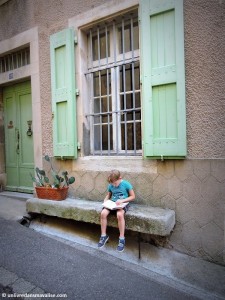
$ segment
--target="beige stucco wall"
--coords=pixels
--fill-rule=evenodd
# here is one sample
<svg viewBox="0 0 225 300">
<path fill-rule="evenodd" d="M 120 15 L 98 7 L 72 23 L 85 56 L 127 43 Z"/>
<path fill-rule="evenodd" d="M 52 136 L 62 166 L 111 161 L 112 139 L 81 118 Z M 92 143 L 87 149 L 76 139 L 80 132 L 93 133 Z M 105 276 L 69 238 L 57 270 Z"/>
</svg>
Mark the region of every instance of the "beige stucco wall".
<svg viewBox="0 0 225 300">
<path fill-rule="evenodd" d="M 189 0 L 184 1 L 185 33 L 185 50 L 186 72 L 186 83 L 187 115 L 188 156 L 192 158 L 225 158 L 225 97 L 224 93 L 225 83 L 224 77 L 225 61 L 225 41 L 224 34 L 225 12 L 225 1 L 215 0 L 211 1 L 197 0 L 199 1 Z"/>
<path fill-rule="evenodd" d="M 188 159 L 178 161 L 174 160 L 170 161 L 145 160 L 141 158 L 106 158 L 84 157 L 81 150 L 79 159 L 75 161 L 58 161 L 59 169 L 66 169 L 76 177 L 76 182 L 70 188 L 70 196 L 85 198 L 92 200 L 101 200 L 105 195 L 107 183 L 105 179 L 108 171 L 113 168 L 119 168 L 126 179 L 130 180 L 134 187 L 137 196 L 136 201 L 148 205 L 167 207 L 176 210 L 176 226 L 169 240 L 168 246 L 180 251 L 221 263 L 225 262 L 224 230 L 225 216 L 224 212 L 225 198 L 225 100 L 224 92 L 225 88 L 224 72 L 225 65 L 225 41 L 224 37 L 225 0 L 184 0 L 186 92 L 187 132 Z M 92 15 L 94 21 L 97 16 L 92 11 L 105 12 L 110 3 L 114 10 L 122 3 L 132 3 L 136 1 L 110 1 L 106 0 L 92 1 L 76 1 L 71 0 L 63 1 L 50 0 L 46 1 L 11 0 L 0 7 L 0 42 L 10 39 L 31 28 L 37 28 L 38 40 L 37 44 L 38 70 L 35 76 L 39 86 L 35 83 L 32 89 L 36 96 L 38 105 L 34 112 L 39 116 L 37 120 L 40 124 L 41 131 L 36 130 L 42 140 L 35 154 L 36 160 L 41 163 L 41 153 L 52 155 L 51 98 L 49 36 L 57 31 L 81 22 L 84 15 Z M 82 94 L 77 98 L 80 116 L 78 120 L 79 136 L 82 136 L 82 100 Z M 0 177 L 4 172 L 4 156 L 0 155 Z M 3 116 L 0 96 L 0 135 Z M 4 147 L 4 141 L 0 138 L 0 152 Z M 98 8 L 102 3 L 104 7 Z"/>
</svg>

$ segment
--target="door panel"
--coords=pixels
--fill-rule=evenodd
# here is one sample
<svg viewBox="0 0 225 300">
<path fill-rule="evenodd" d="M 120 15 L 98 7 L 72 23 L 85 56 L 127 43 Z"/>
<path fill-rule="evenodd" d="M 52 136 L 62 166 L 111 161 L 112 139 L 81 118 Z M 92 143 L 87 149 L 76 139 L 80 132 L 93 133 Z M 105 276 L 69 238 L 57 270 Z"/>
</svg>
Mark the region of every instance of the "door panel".
<svg viewBox="0 0 225 300">
<path fill-rule="evenodd" d="M 17 163 L 16 142 L 17 130 L 16 126 L 17 122 L 17 118 L 15 100 L 15 95 L 9 91 L 4 99 L 4 103 L 5 123 L 5 134 L 6 156 L 6 163 L 7 181 L 7 185 L 9 185 L 13 188 L 15 188 L 18 184 L 18 176 Z"/>
<path fill-rule="evenodd" d="M 24 93 L 19 93 L 18 95 L 19 107 L 19 119 L 20 121 L 19 126 L 20 138 L 20 142 L 19 149 L 20 147 L 19 166 L 19 185 L 22 186 L 29 186 L 30 184 L 30 180 L 29 171 L 33 169 L 33 163 L 34 159 L 33 154 L 33 140 L 32 136 L 27 135 L 28 129 L 28 121 L 32 121 L 31 97 L 31 94 Z"/>
<path fill-rule="evenodd" d="M 32 121 L 31 92 L 30 81 L 25 83 L 19 84 L 5 88 L 3 92 L 5 119 L 6 154 L 6 162 L 7 184 L 6 189 L 9 190 L 25 192 L 33 192 L 33 187 L 29 173 L 33 173 L 34 166 L 33 145 L 33 136 L 27 134 L 28 128 L 28 121 Z"/>
<path fill-rule="evenodd" d="M 12 166 L 16 166 L 16 155 L 15 148 L 12 146 L 15 145 L 15 141 L 16 133 L 15 135 L 17 121 L 16 114 L 16 107 L 14 104 L 15 100 L 12 94 L 11 96 L 8 96 L 5 102 L 6 102 L 5 110 L 6 114 L 6 136 L 5 134 L 7 146 L 6 150 L 7 154 L 7 156 L 6 157 L 8 165 Z"/>
</svg>

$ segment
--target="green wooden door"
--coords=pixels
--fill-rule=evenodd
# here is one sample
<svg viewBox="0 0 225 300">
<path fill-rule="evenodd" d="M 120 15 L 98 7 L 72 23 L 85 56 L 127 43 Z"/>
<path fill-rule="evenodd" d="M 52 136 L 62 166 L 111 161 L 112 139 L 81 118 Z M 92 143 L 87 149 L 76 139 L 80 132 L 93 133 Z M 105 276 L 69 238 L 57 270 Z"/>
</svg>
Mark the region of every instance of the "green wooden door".
<svg viewBox="0 0 225 300">
<path fill-rule="evenodd" d="M 33 143 L 32 124 L 31 89 L 30 82 L 25 82 L 4 88 L 3 92 L 5 128 L 6 166 L 7 181 L 6 190 L 25 192 L 29 193 L 33 192 L 33 187 L 29 172 L 33 173 L 34 165 Z"/>
</svg>

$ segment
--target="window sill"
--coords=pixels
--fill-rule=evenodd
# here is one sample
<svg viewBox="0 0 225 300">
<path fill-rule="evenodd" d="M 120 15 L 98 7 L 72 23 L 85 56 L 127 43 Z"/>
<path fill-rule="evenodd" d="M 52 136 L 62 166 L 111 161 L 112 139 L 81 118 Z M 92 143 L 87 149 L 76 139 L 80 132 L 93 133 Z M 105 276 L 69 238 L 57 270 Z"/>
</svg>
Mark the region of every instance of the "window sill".
<svg viewBox="0 0 225 300">
<path fill-rule="evenodd" d="M 100 156 L 87 156 L 85 157 L 81 157 L 73 161 L 74 166 L 73 167 L 74 170 L 84 170 L 95 171 L 108 172 L 113 169 L 119 169 L 122 173 L 126 172 L 133 173 L 139 172 L 146 173 L 152 173 L 157 174 L 157 160 L 146 160 L 141 156 L 125 156 L 127 157 L 119 156 L 112 157 Z"/>
</svg>

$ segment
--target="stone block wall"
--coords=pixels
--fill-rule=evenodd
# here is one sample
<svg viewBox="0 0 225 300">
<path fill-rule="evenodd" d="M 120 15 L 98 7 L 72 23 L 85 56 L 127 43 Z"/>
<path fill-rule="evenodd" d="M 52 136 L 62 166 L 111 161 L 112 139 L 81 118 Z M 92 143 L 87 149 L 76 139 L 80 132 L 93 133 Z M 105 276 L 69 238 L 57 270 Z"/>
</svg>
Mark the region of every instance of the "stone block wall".
<svg viewBox="0 0 225 300">
<path fill-rule="evenodd" d="M 116 168 L 122 170 L 121 173 L 123 177 L 131 182 L 135 191 L 137 203 L 153 206 L 157 206 L 174 210 L 176 214 L 176 224 L 167 246 L 176 250 L 193 256 L 220 263 L 225 265 L 224 254 L 225 189 L 225 159 L 211 160 L 197 160 L 162 161 L 150 160 L 144 161 L 145 167 L 141 167 L 143 160 L 139 161 L 139 167 L 132 165 L 132 159 L 128 170 L 126 164 L 116 160 L 109 163 L 107 169 L 103 164 L 101 168 L 97 162 L 93 163 L 93 167 L 89 162 L 86 166 L 78 162 L 71 162 L 55 161 L 58 170 L 62 170 L 67 169 L 76 179 L 75 183 L 70 187 L 70 196 L 77 198 L 102 201 L 105 196 L 107 187 L 107 175 L 110 169 Z"/>
</svg>

